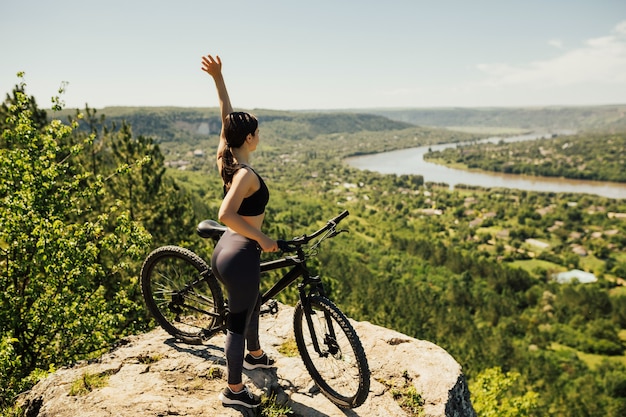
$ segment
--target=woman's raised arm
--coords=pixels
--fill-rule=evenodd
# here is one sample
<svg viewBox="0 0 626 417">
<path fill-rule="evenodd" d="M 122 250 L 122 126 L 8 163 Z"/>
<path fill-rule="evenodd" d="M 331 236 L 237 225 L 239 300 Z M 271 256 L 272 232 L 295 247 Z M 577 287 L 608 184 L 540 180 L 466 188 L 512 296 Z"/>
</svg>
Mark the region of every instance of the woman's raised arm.
<svg viewBox="0 0 626 417">
<path fill-rule="evenodd" d="M 213 55 L 202 56 L 202 70 L 213 77 L 216 87 L 220 106 L 222 125 L 222 130 L 220 136 L 220 141 L 217 152 L 218 166 L 226 141 L 224 135 L 224 121 L 228 114 L 233 112 L 233 110 L 225 83 L 222 73 L 222 63 L 220 57 L 216 55 L 214 59 Z"/>
</svg>

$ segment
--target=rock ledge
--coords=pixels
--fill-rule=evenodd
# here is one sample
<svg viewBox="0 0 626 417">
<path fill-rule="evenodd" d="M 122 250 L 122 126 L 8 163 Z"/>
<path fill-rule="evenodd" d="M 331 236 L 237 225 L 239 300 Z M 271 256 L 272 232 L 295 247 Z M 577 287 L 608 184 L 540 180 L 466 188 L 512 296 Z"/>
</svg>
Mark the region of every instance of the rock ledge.
<svg viewBox="0 0 626 417">
<path fill-rule="evenodd" d="M 224 407 L 216 397 L 225 384 L 224 335 L 216 336 L 205 346 L 192 346 L 178 343 L 160 328 L 148 333 L 123 339 L 118 347 L 96 361 L 82 362 L 68 368 L 62 368 L 22 395 L 19 401 L 26 406 L 26 417 L 183 416 L 253 416 L 256 414 L 242 407 Z M 424 400 L 424 416 L 475 417 L 467 385 L 459 364 L 445 351 L 432 343 L 412 338 L 400 333 L 364 322 L 352 322 L 366 351 L 371 373 L 371 388 L 367 401 L 359 408 L 351 410 L 339 409 L 316 390 L 300 358 L 282 356 L 276 348 L 293 339 L 292 320 L 293 308 L 280 304 L 278 315 L 261 317 L 261 342 L 265 350 L 276 358 L 277 369 L 244 371 L 247 384 L 259 393 L 271 391 L 288 403 L 296 416 L 310 417 L 359 416 L 409 416 L 393 398 L 389 387 L 412 383 Z M 87 374 L 107 374 L 109 379 L 104 386 L 82 395 L 69 395 L 72 384 Z"/>
</svg>

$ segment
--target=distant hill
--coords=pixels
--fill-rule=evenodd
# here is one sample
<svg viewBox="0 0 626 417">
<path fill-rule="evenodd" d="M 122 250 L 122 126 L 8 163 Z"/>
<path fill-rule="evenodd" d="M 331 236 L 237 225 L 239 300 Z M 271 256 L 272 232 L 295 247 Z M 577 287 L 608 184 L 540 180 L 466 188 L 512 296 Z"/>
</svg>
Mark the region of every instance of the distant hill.
<svg viewBox="0 0 626 417">
<path fill-rule="evenodd" d="M 416 109 L 412 108 L 400 109 L 380 109 L 360 110 L 395 120 L 418 125 L 438 127 L 512 127 L 533 130 L 541 129 L 554 130 L 599 131 L 626 131 L 626 104 L 617 105 L 573 107 L 539 107 L 517 108 L 464 108 Z"/>
<path fill-rule="evenodd" d="M 381 132 L 405 129 L 414 126 L 409 123 L 390 119 L 384 116 L 366 113 L 326 112 L 303 112 L 254 109 L 249 111 L 260 119 L 264 130 L 275 132 L 283 139 L 296 140 L 311 139 L 321 135 L 337 133 L 353 133 L 363 131 Z M 144 107 L 106 107 L 97 111 L 97 116 L 105 115 L 107 121 L 119 125 L 124 121 L 129 122 L 136 134 L 153 137 L 159 141 L 176 139 L 184 136 L 186 140 L 195 135 L 205 138 L 207 134 L 218 134 L 221 124 L 219 109 L 215 108 Z M 67 116 L 76 114 L 76 109 L 66 109 L 53 115 L 64 120 Z"/>
<path fill-rule="evenodd" d="M 303 152 L 318 149 L 335 149 L 339 154 L 348 155 L 359 153 L 371 153 L 431 143 L 467 140 L 475 137 L 441 128 L 423 128 L 405 122 L 392 120 L 383 116 L 363 113 L 277 111 L 260 109 L 249 111 L 259 118 L 262 145 L 254 163 L 263 163 L 263 154 L 269 162 L 293 146 L 302 146 Z M 206 170 L 215 165 L 210 158 L 203 157 L 215 153 L 221 124 L 219 108 L 139 107 L 107 107 L 88 111 L 93 117 L 87 117 L 87 110 L 80 110 L 85 116 L 80 122 L 81 130 L 100 129 L 103 115 L 106 128 L 113 131 L 124 123 L 129 124 L 134 135 L 152 138 L 158 144 L 168 166 L 194 170 Z M 65 109 L 61 112 L 49 113 L 48 117 L 64 120 L 76 115 L 77 109 Z"/>
<path fill-rule="evenodd" d="M 248 110 L 260 118 L 266 132 L 275 133 L 283 139 L 292 140 L 312 139 L 320 135 L 338 133 L 353 133 L 363 131 L 378 132 L 400 130 L 417 126 L 459 129 L 481 128 L 486 132 L 494 133 L 501 129 L 567 131 L 626 132 L 626 104 L 620 105 L 565 107 L 484 108 L 389 108 L 289 111 L 258 109 Z M 97 111 L 98 115 L 106 115 L 107 121 L 119 124 L 124 120 L 131 124 L 135 133 L 167 141 L 190 137 L 205 138 L 207 134 L 217 134 L 220 127 L 219 108 L 145 107 L 106 107 Z M 66 109 L 54 116 L 64 118 L 68 115 L 75 114 L 76 109 Z"/>
</svg>

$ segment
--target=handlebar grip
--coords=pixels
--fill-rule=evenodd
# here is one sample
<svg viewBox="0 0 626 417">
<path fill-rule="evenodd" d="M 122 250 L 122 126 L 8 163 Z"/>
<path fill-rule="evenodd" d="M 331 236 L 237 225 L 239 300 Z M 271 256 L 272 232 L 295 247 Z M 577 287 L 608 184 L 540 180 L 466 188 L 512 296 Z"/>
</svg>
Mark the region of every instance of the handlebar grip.
<svg viewBox="0 0 626 417">
<path fill-rule="evenodd" d="M 298 249 L 294 246 L 290 245 L 287 241 L 280 239 L 276 241 L 278 242 L 277 243 L 279 250 L 286 253 L 289 252 L 294 252 Z"/>
</svg>

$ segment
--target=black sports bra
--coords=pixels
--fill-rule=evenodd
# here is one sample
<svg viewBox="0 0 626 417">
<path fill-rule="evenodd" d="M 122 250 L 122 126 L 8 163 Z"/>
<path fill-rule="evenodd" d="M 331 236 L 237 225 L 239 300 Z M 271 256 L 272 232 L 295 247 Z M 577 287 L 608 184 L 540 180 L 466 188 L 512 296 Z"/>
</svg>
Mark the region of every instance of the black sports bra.
<svg viewBox="0 0 626 417">
<path fill-rule="evenodd" d="M 267 204 L 269 200 L 269 191 L 263 179 L 250 166 L 249 168 L 256 174 L 259 179 L 260 184 L 260 188 L 248 197 L 244 198 L 237 212 L 239 215 L 246 216 L 256 216 L 264 213 Z M 223 188 L 224 192 L 224 197 L 227 193 L 227 188 L 225 184 Z"/>
</svg>

